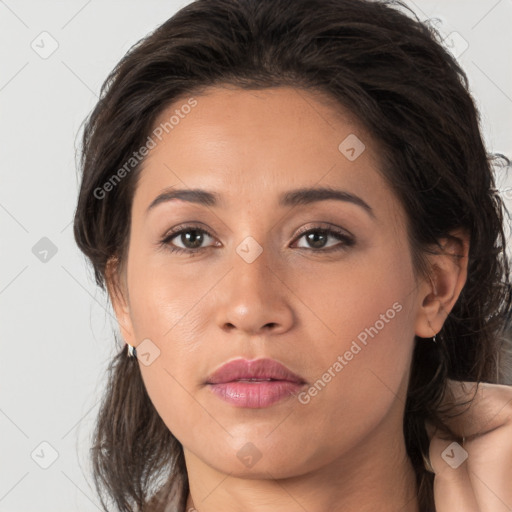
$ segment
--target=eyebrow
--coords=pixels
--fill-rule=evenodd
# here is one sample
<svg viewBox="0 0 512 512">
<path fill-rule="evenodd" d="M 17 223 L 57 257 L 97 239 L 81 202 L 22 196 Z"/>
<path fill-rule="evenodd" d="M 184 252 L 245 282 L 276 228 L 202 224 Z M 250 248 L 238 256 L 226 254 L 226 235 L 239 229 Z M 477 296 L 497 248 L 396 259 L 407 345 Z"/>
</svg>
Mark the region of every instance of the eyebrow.
<svg viewBox="0 0 512 512">
<path fill-rule="evenodd" d="M 326 200 L 336 200 L 350 203 L 359 206 L 367 212 L 371 217 L 375 219 L 375 215 L 371 206 L 360 197 L 354 194 L 349 192 L 328 187 L 319 187 L 315 188 L 304 188 L 288 191 L 279 195 L 279 206 L 286 207 L 304 205 Z M 214 207 L 222 205 L 223 203 L 219 194 L 201 189 L 172 189 L 165 190 L 153 200 L 147 209 L 146 214 L 160 204 L 177 199 L 201 205 Z"/>
</svg>

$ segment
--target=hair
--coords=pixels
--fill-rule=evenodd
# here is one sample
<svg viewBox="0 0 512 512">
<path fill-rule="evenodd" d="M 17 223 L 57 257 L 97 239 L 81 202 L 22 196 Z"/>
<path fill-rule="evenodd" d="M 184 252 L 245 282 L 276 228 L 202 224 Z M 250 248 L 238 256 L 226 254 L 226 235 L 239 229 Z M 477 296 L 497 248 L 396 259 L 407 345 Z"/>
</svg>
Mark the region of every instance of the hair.
<svg viewBox="0 0 512 512">
<path fill-rule="evenodd" d="M 292 9 L 289 0 L 198 0 L 186 6 L 130 49 L 103 83 L 99 101 L 88 118 L 83 131 L 80 164 L 82 179 L 74 222 L 75 241 L 92 264 L 96 282 L 104 291 L 111 261 L 121 266 L 126 260 L 130 226 L 131 205 L 141 167 L 141 161 L 108 189 L 104 186 L 147 140 L 158 115 L 180 99 L 203 93 L 208 87 L 229 85 L 251 90 L 284 86 L 322 93 L 353 115 L 381 147 L 381 172 L 399 199 L 407 216 L 407 233 L 416 276 L 429 276 L 428 254 L 442 249 L 441 241 L 460 228 L 470 235 L 467 280 L 435 343 L 416 337 L 403 425 L 406 448 L 416 473 L 420 511 L 433 511 L 433 476 L 423 464 L 429 445 L 425 421 L 444 428 L 441 405 L 448 379 L 505 383 L 504 356 L 509 338 L 506 329 L 512 302 L 504 225 L 505 205 L 495 186 L 494 164 L 507 159 L 486 153 L 479 127 L 479 115 L 469 91 L 467 77 L 454 58 L 442 46 L 439 33 L 428 23 L 423 23 L 401 2 L 358 0 L 294 0 Z M 176 510 L 184 511 L 189 487 L 182 446 L 161 420 L 146 391 L 136 358 L 127 357 L 126 346 L 112 360 L 91 448 L 95 485 L 105 511 L 105 496 L 121 511 L 163 510 L 164 504 L 176 499 Z"/>
</svg>

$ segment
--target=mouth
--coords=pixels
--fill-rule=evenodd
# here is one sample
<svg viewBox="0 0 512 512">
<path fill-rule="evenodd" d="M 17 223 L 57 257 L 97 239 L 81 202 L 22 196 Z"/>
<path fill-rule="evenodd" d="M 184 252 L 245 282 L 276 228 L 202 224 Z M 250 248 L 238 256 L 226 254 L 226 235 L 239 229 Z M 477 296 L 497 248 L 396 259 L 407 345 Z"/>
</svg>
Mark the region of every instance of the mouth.
<svg viewBox="0 0 512 512">
<path fill-rule="evenodd" d="M 236 359 L 225 364 L 207 378 L 205 384 L 216 396 L 228 403 L 237 407 L 254 408 L 264 408 L 297 394 L 306 383 L 304 379 L 277 361 L 270 359 L 259 359 L 250 361 L 246 359 Z"/>
</svg>

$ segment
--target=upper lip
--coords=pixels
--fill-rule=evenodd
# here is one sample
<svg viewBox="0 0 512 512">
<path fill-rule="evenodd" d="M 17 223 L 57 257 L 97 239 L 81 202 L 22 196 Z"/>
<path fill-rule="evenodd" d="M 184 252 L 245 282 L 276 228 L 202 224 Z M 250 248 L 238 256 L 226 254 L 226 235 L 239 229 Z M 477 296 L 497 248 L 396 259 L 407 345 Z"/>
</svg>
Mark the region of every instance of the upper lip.
<svg viewBox="0 0 512 512">
<path fill-rule="evenodd" d="M 285 366 L 277 361 L 272 359 L 266 358 L 251 360 L 240 358 L 226 363 L 219 368 L 209 376 L 206 381 L 207 384 L 215 384 L 231 382 L 239 380 L 258 379 L 264 380 L 269 379 L 293 382 L 302 384 L 306 382 L 298 375 L 294 373 Z"/>
</svg>

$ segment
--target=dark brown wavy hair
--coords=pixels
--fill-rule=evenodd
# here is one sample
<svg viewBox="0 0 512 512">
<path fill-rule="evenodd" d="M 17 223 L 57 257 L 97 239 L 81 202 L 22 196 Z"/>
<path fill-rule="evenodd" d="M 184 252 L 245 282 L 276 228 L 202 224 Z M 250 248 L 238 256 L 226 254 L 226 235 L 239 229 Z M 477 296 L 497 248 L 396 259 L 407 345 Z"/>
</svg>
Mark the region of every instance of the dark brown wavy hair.
<svg viewBox="0 0 512 512">
<path fill-rule="evenodd" d="M 423 459 L 429 445 L 424 423 L 442 424 L 440 405 L 448 379 L 505 383 L 506 322 L 511 310 L 509 263 L 506 256 L 504 225 L 506 209 L 495 185 L 494 165 L 505 159 L 486 153 L 479 127 L 479 117 L 464 72 L 441 44 L 439 34 L 400 2 L 354 0 L 198 0 L 186 6 L 130 49 L 103 83 L 99 101 L 84 124 L 80 163 L 82 179 L 74 222 L 74 236 L 79 247 L 91 262 L 97 284 L 103 289 L 111 261 L 121 264 L 126 260 L 132 200 L 141 163 L 106 192 L 103 186 L 148 139 L 157 116 L 176 100 L 199 95 L 209 86 L 228 84 L 248 90 L 284 86 L 322 92 L 351 112 L 384 149 L 380 169 L 406 210 L 411 253 L 417 275 L 429 276 L 426 257 L 455 228 L 465 229 L 471 236 L 467 281 L 435 344 L 416 338 L 403 426 L 408 454 L 416 472 L 421 512 L 433 512 L 433 475 L 426 471 Z M 105 511 L 109 500 L 120 511 L 164 510 L 165 504 L 175 503 L 173 510 L 184 512 L 189 488 L 182 447 L 158 415 L 146 391 L 136 359 L 127 357 L 126 347 L 115 356 L 108 369 L 108 383 L 99 414 L 91 450 L 95 485 Z"/>
</svg>

